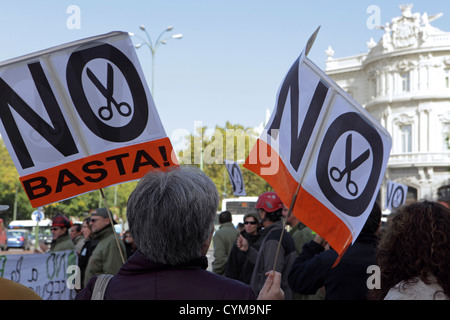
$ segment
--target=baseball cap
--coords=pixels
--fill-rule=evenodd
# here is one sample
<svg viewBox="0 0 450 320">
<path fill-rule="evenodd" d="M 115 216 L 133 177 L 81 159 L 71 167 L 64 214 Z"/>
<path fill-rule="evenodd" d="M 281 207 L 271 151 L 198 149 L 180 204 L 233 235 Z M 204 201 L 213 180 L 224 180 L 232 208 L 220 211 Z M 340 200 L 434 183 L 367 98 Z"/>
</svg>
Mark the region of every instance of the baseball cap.
<svg viewBox="0 0 450 320">
<path fill-rule="evenodd" d="M 109 218 L 108 212 L 106 208 L 104 207 L 100 208 L 98 208 L 93 210 L 91 213 L 91 217 L 95 216 L 99 216 L 105 218 Z M 117 224 L 117 223 L 113 218 L 113 224 Z M 112 217 L 112 214 L 111 215 Z"/>
</svg>

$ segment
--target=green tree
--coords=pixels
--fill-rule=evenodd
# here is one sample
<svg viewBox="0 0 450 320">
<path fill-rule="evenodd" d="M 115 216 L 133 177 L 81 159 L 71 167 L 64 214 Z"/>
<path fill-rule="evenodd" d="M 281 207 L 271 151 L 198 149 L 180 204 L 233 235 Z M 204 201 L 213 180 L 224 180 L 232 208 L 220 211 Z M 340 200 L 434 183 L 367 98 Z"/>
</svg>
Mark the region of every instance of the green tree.
<svg viewBox="0 0 450 320">
<path fill-rule="evenodd" d="M 10 206 L 9 210 L 1 214 L 0 217 L 4 219 L 7 223 L 13 220 L 15 212 L 16 214 L 16 219 L 30 219 L 33 210 L 23 189 L 20 182 L 18 173 L 2 139 L 0 139 L 0 204 Z"/>
<path fill-rule="evenodd" d="M 225 127 L 216 126 L 214 130 L 210 130 L 205 126 L 197 128 L 195 133 L 187 136 L 187 144 L 186 148 L 178 153 L 178 159 L 181 165 L 195 165 L 201 168 L 211 179 L 215 184 L 219 192 L 220 200 L 230 197 L 234 197 L 232 188 L 225 165 L 225 160 L 236 161 L 240 164 L 244 180 L 246 192 L 247 196 L 257 196 L 263 192 L 273 190 L 268 183 L 259 176 L 241 166 L 244 162 L 256 141 L 259 135 L 255 132 L 253 128 L 245 127 L 239 124 L 232 124 L 227 121 Z"/>
</svg>

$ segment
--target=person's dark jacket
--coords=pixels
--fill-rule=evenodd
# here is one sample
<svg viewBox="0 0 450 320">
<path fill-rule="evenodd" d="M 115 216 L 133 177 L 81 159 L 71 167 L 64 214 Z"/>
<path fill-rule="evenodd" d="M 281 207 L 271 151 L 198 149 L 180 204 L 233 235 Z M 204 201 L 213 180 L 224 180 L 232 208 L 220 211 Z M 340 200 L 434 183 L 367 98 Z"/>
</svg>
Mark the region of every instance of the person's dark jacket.
<svg viewBox="0 0 450 320">
<path fill-rule="evenodd" d="M 81 283 L 82 289 L 84 286 L 84 280 L 85 270 L 87 266 L 90 257 L 96 246 L 99 240 L 95 239 L 88 239 L 90 240 L 86 240 L 82 248 L 78 257 L 78 266 L 80 267 L 81 275 Z"/>
<path fill-rule="evenodd" d="M 115 276 L 110 281 L 105 294 L 105 300 L 113 299 L 126 300 L 222 300 L 255 300 L 256 298 L 253 292 L 249 286 L 238 281 L 215 274 L 206 270 L 208 263 L 207 258 L 203 256 L 191 262 L 184 265 L 173 266 L 154 263 L 149 260 L 138 250 L 126 262 Z M 90 300 L 91 296 L 97 277 L 92 277 L 88 283 L 85 289 L 79 292 L 75 299 L 78 300 Z"/>
<path fill-rule="evenodd" d="M 254 264 L 248 259 L 246 253 L 239 249 L 235 243 L 229 256 L 225 275 L 226 277 L 238 280 L 247 284 L 250 284 L 252 273 L 254 268 Z M 249 245 L 258 251 L 263 240 L 258 232 L 256 235 L 249 235 L 244 229 L 240 234 L 248 241 Z"/>
<path fill-rule="evenodd" d="M 285 300 L 292 300 L 292 291 L 288 283 L 288 274 L 297 255 L 294 242 L 291 235 L 287 232 L 284 232 L 280 247 L 279 244 L 283 228 L 284 228 L 283 221 L 280 220 L 261 230 L 261 236 L 263 239 L 259 251 L 250 246 L 247 252 L 247 258 L 251 261 L 255 261 L 255 265 L 250 283 L 250 285 L 256 294 L 259 294 L 265 283 L 266 277 L 267 279 L 266 273 L 274 269 L 274 262 L 278 250 L 278 255 L 275 267 L 275 271 L 280 272 L 282 276 L 281 281 L 281 288 L 284 292 L 285 296 Z"/>
<path fill-rule="evenodd" d="M 367 268 L 371 265 L 376 265 L 377 236 L 361 232 L 355 243 L 348 248 L 337 266 L 331 268 L 338 257 L 337 252 L 332 249 L 324 251 L 324 247 L 313 241 L 305 244 L 302 252 L 295 260 L 288 277 L 289 284 L 293 291 L 302 294 L 315 294 L 320 287 L 325 286 L 326 295 L 326 299 L 331 300 L 358 300 L 367 299 L 368 290 L 367 285 Z"/>
</svg>

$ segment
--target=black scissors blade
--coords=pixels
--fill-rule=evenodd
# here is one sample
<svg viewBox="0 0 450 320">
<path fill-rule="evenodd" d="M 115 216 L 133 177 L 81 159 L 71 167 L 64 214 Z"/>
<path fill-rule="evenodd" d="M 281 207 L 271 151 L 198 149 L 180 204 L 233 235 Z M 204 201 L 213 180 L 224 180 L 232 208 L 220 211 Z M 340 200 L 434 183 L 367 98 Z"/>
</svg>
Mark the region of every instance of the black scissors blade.
<svg viewBox="0 0 450 320">
<path fill-rule="evenodd" d="M 351 160 L 352 142 L 352 134 L 349 134 L 347 137 L 346 142 L 345 159 L 345 167 L 347 168 L 351 165 L 352 159 Z"/>
<path fill-rule="evenodd" d="M 103 86 L 103 85 L 93 72 L 88 68 L 87 69 L 87 74 L 89 78 L 97 88 L 104 96 L 106 98 L 108 98 L 109 92 L 110 91 Z M 109 79 L 108 80 L 109 82 Z"/>
<path fill-rule="evenodd" d="M 114 88 L 114 72 L 112 66 L 108 62 L 107 67 L 107 92 L 108 96 L 106 97 L 108 100 L 108 102 L 109 104 L 113 96 Z"/>
<path fill-rule="evenodd" d="M 358 157 L 354 160 L 352 162 L 352 134 L 348 134 L 346 141 L 345 160 L 345 169 L 342 171 L 349 173 L 349 174 L 367 160 L 370 155 L 370 150 L 368 149 L 364 152 Z"/>
<path fill-rule="evenodd" d="M 349 170 L 349 173 L 357 168 L 369 158 L 370 154 L 370 150 L 368 149 L 364 152 L 358 157 L 353 161 L 350 164 L 350 165 L 345 168 Z"/>
</svg>

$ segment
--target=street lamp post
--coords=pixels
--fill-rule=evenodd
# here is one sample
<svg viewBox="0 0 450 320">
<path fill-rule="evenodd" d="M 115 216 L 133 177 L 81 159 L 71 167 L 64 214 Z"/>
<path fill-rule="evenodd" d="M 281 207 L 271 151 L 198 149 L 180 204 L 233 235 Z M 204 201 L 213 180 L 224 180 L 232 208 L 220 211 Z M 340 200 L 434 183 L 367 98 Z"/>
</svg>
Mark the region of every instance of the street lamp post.
<svg viewBox="0 0 450 320">
<path fill-rule="evenodd" d="M 147 40 L 135 34 L 130 33 L 130 35 L 138 37 L 142 42 L 135 45 L 135 48 L 138 49 L 144 45 L 150 49 L 152 57 L 152 87 L 151 91 L 154 99 L 154 77 L 155 55 L 156 51 L 160 44 L 165 45 L 169 39 L 180 39 L 184 36 L 181 34 L 175 34 L 167 38 L 161 40 L 161 38 L 165 33 L 173 30 L 172 26 L 167 27 L 165 30 L 160 33 L 154 45 L 149 34 L 146 29 L 144 25 L 140 25 L 139 28 L 146 34 Z"/>
</svg>

